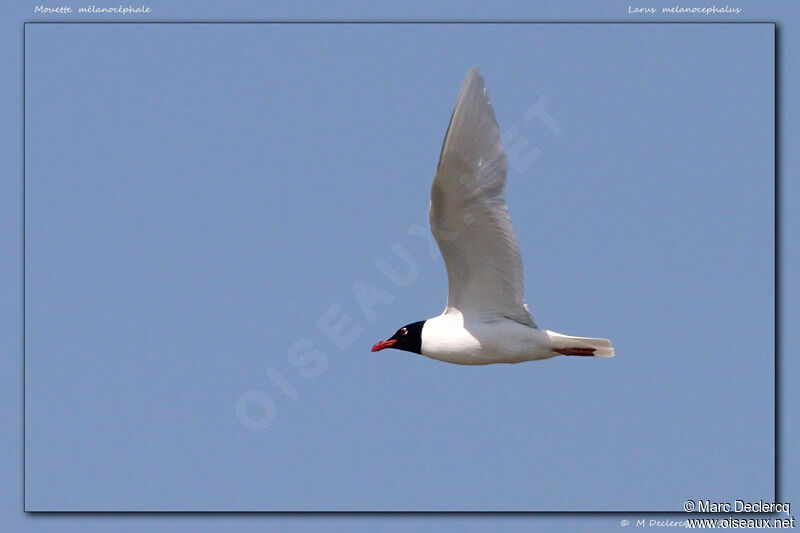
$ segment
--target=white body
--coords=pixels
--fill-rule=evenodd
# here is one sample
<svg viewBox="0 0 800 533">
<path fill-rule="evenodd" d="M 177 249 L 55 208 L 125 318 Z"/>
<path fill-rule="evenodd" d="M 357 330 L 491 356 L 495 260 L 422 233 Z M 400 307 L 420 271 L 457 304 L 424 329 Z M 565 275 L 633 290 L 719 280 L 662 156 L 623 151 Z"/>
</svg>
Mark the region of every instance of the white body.
<svg viewBox="0 0 800 533">
<path fill-rule="evenodd" d="M 464 315 L 458 311 L 451 309 L 439 316 L 426 320 L 422 332 L 422 355 L 446 362 L 468 365 L 481 365 L 493 363 L 516 363 L 550 358 L 561 354 L 552 349 L 581 347 L 595 349 L 594 357 L 613 357 L 614 353 L 610 342 L 604 339 L 581 338 L 563 335 L 552 331 L 528 326 L 506 318 L 485 321 L 465 319 Z"/>
</svg>

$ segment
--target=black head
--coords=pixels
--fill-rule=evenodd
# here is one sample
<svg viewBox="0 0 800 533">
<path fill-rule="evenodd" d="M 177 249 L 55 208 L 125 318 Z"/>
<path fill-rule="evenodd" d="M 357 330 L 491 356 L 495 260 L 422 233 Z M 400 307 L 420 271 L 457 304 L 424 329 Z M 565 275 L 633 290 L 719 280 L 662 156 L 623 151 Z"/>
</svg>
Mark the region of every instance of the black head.
<svg viewBox="0 0 800 533">
<path fill-rule="evenodd" d="M 421 347 L 422 341 L 421 337 L 423 326 L 425 321 L 420 321 L 405 326 L 399 329 L 393 336 L 386 340 L 381 341 L 375 344 L 372 348 L 372 353 L 387 348 L 392 348 L 412 352 L 417 354 L 421 354 Z"/>
</svg>

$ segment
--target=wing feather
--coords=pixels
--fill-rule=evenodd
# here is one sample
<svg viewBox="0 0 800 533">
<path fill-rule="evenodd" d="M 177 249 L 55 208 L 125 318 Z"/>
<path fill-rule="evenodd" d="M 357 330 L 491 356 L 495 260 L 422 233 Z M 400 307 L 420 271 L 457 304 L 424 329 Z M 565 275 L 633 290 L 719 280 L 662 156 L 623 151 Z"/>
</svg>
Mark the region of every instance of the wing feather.
<svg viewBox="0 0 800 533">
<path fill-rule="evenodd" d="M 449 284 L 447 307 L 488 320 L 503 316 L 535 327 L 535 323 L 524 302 L 523 273 L 519 248 L 503 194 L 506 182 L 507 160 L 500 138 L 498 126 L 484 81 L 476 67 L 469 72 L 460 92 L 445 138 L 431 192 L 430 221 L 432 231 L 446 264 Z"/>
</svg>

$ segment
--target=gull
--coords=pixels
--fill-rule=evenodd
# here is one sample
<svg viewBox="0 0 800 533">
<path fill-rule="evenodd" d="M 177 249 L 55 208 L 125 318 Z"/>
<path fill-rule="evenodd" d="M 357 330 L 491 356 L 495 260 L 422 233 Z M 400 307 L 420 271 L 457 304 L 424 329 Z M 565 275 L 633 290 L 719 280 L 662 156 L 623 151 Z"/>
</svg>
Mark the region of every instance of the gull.
<svg viewBox="0 0 800 533">
<path fill-rule="evenodd" d="M 391 348 L 419 354 L 444 362 L 467 365 L 510 363 L 548 359 L 559 355 L 608 358 L 614 356 L 614 349 L 608 339 L 570 336 L 538 328 L 524 300 L 522 263 L 518 244 L 503 194 L 506 184 L 507 158 L 502 146 L 497 122 L 484 80 L 477 68 L 472 68 L 464 81 L 446 133 L 432 187 L 429 213 L 431 230 L 445 262 L 448 278 L 448 296 L 446 308 L 440 316 L 406 325 L 389 338 L 373 345 L 372 352 Z"/>
</svg>

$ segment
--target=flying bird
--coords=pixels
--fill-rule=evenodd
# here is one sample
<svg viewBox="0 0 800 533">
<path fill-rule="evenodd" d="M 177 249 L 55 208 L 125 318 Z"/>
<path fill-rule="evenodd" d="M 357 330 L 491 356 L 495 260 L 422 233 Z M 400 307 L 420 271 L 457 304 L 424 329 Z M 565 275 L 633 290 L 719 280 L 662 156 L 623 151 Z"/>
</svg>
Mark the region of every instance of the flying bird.
<svg viewBox="0 0 800 533">
<path fill-rule="evenodd" d="M 373 345 L 372 352 L 390 348 L 416 353 L 445 362 L 472 365 L 519 362 L 546 359 L 559 355 L 578 356 L 614 357 L 614 349 L 608 339 L 569 336 L 538 328 L 524 300 L 522 264 L 518 245 L 503 194 L 506 183 L 507 158 L 503 149 L 493 108 L 482 76 L 477 68 L 472 68 L 463 84 L 446 133 L 432 187 L 429 213 L 431 230 L 446 264 L 449 285 L 446 309 L 440 316 L 406 325 L 389 338 Z"/>
</svg>

